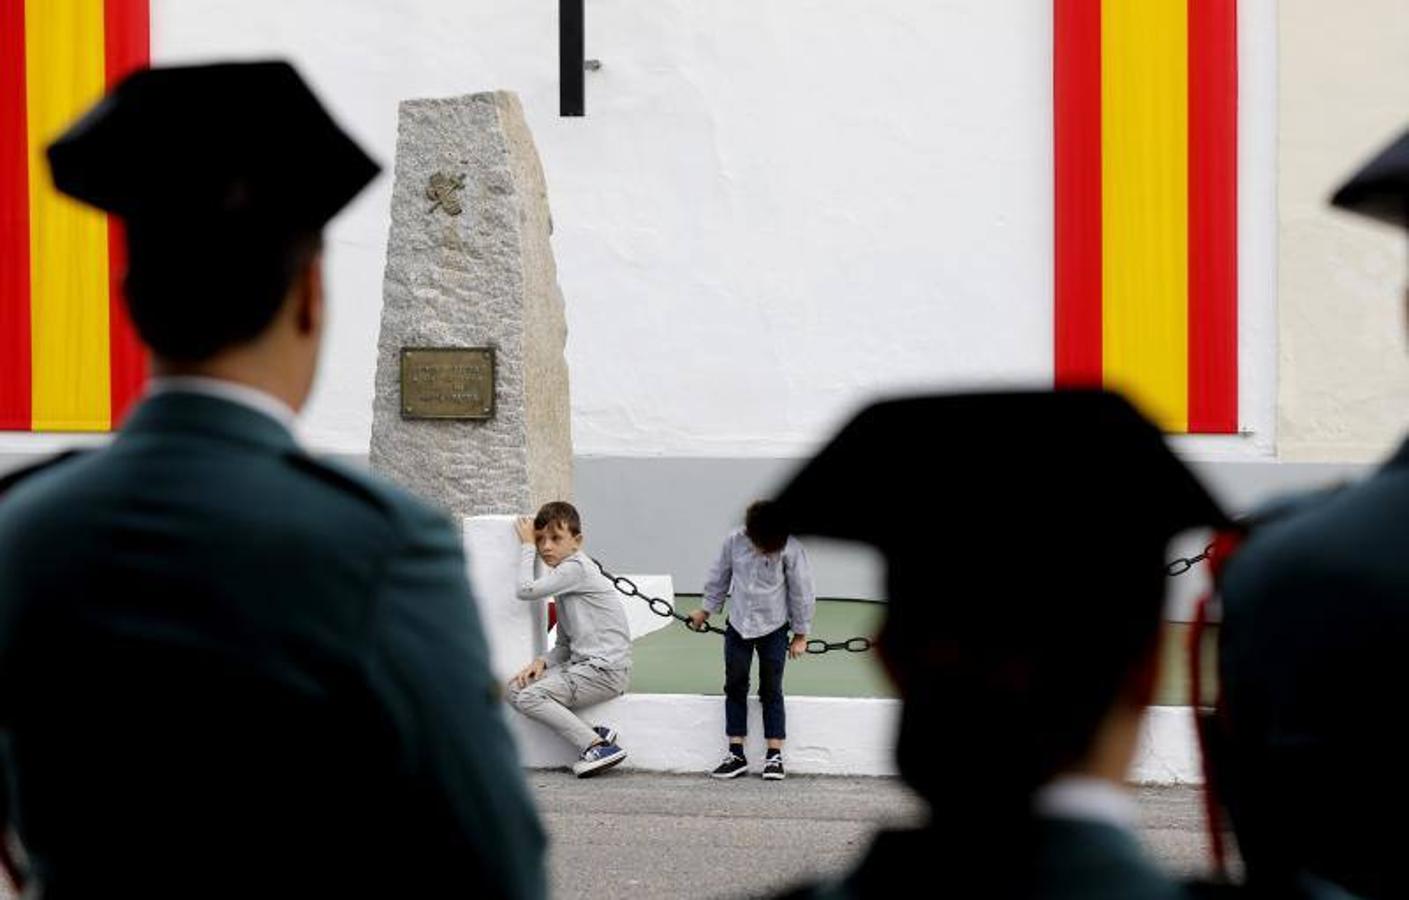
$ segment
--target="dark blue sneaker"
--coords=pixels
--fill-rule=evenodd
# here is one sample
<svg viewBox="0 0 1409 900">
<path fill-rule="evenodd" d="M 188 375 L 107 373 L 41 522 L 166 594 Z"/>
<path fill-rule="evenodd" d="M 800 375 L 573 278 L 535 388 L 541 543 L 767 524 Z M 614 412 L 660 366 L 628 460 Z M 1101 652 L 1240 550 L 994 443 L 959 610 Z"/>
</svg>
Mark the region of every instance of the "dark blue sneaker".
<svg viewBox="0 0 1409 900">
<path fill-rule="evenodd" d="M 626 758 L 627 754 L 625 750 L 613 743 L 601 743 L 593 746 L 584 751 L 581 757 L 572 767 L 572 771 L 580 778 L 589 777 L 618 764 Z"/>
<path fill-rule="evenodd" d="M 601 725 L 593 726 L 592 730 L 607 744 L 616 744 L 618 735 L 617 731 L 609 726 Z"/>
<path fill-rule="evenodd" d="M 766 757 L 762 774 L 762 778 L 766 780 L 784 780 L 785 774 L 782 756 L 778 754 Z"/>
</svg>

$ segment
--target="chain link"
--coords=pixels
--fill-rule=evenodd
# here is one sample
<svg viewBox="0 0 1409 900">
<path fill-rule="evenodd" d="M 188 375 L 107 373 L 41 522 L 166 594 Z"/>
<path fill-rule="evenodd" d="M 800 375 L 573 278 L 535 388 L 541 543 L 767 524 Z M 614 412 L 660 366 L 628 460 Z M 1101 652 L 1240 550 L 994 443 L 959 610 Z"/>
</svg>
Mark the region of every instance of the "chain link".
<svg viewBox="0 0 1409 900">
<path fill-rule="evenodd" d="M 819 639 L 815 640 L 808 640 L 806 648 L 806 652 L 810 654 L 822 654 L 832 651 L 863 652 L 870 650 L 874 644 L 870 639 L 863 637 L 854 637 L 846 641 L 830 643 Z"/>
<path fill-rule="evenodd" d="M 685 625 L 687 629 L 703 634 L 708 633 L 725 634 L 724 630 L 705 622 L 696 628 L 688 616 L 682 614 L 668 601 L 662 598 L 648 596 L 640 591 L 637 585 L 627 577 L 614 575 L 607 571 L 598 559 L 592 558 L 599 570 L 612 584 L 616 590 L 626 596 L 638 598 L 645 601 L 653 613 L 663 618 L 673 618 Z M 864 652 L 872 648 L 873 640 L 863 637 L 854 637 L 842 642 L 829 642 L 818 639 L 808 640 L 805 651 L 816 656 L 831 651 Z"/>
<path fill-rule="evenodd" d="M 1167 575 L 1173 577 L 1181 575 L 1187 572 L 1199 563 L 1205 561 L 1213 554 L 1214 544 L 1209 544 L 1196 556 L 1176 559 L 1170 562 L 1166 568 Z"/>
</svg>

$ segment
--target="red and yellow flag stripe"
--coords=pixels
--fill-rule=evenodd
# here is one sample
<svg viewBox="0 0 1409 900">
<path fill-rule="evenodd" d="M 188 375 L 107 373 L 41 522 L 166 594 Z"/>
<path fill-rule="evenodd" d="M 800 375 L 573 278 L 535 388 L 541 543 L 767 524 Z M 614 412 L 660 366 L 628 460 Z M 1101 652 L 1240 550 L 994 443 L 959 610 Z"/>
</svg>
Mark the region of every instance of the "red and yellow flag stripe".
<svg viewBox="0 0 1409 900">
<path fill-rule="evenodd" d="M 1126 392 L 1167 431 L 1230 434 L 1238 429 L 1237 288 L 1237 0 L 1054 0 L 1055 258 L 1055 375 L 1058 386 L 1100 384 Z"/>
<path fill-rule="evenodd" d="M 120 223 L 53 190 L 43 149 L 122 77 L 149 60 L 149 0 L 0 0 L 0 261 L 0 430 L 103 431 L 115 427 L 139 394 L 146 375 L 144 354 L 127 317 L 119 289 L 125 265 Z"/>
</svg>

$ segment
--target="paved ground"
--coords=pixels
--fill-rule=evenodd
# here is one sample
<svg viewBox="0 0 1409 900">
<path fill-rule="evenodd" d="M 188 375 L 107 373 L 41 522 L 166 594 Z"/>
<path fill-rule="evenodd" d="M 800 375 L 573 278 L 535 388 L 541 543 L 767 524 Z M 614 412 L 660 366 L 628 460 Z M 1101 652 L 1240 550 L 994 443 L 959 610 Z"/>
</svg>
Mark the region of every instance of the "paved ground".
<svg viewBox="0 0 1409 900">
<path fill-rule="evenodd" d="M 865 848 L 877 826 L 912 823 L 923 814 L 921 804 L 894 779 L 790 776 L 784 783 L 767 783 L 754 776 L 720 784 L 702 776 L 610 773 L 598 779 L 580 781 L 565 772 L 529 772 L 528 777 L 553 842 L 550 860 L 552 896 L 558 900 L 764 896 L 795 881 L 845 870 Z M 1139 791 L 1146 841 L 1155 857 L 1174 873 L 1191 874 L 1202 871 L 1206 855 L 1197 791 L 1189 788 L 1147 788 Z M 0 883 L 0 900 L 14 896 Z"/>
<path fill-rule="evenodd" d="M 590 898 L 758 897 L 798 880 L 843 870 L 863 851 L 877 826 L 917 820 L 922 806 L 902 785 L 891 779 L 790 776 L 784 783 L 767 783 L 755 777 L 718 784 L 703 776 L 612 773 L 595 780 L 580 781 L 562 772 L 533 772 L 528 775 L 552 839 L 551 881 L 555 899 Z M 1144 835 L 1153 855 L 1175 873 L 1190 874 L 1202 871 L 1206 854 L 1198 792 L 1189 788 L 1146 788 L 1138 793 L 1145 821 Z"/>
</svg>

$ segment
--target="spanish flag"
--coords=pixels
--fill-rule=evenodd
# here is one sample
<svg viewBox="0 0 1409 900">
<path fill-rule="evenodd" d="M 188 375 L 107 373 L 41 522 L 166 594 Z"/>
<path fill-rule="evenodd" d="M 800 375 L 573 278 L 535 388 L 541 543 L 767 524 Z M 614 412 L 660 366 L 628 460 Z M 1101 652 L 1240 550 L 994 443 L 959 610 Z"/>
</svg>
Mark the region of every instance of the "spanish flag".
<svg viewBox="0 0 1409 900">
<path fill-rule="evenodd" d="M 120 292 L 125 265 L 120 223 L 56 193 L 51 183 L 43 149 L 120 78 L 149 62 L 149 0 L 0 0 L 0 430 L 101 431 L 114 429 L 141 390 L 146 374 L 144 353 L 127 318 Z"/>
<path fill-rule="evenodd" d="M 1238 72 L 1236 0 L 1054 0 L 1055 276 L 1055 373 L 1057 386 L 1100 385 L 1122 390 L 1168 432 L 1232 433 L 1238 431 L 1238 219 L 1237 200 Z"/>
</svg>

